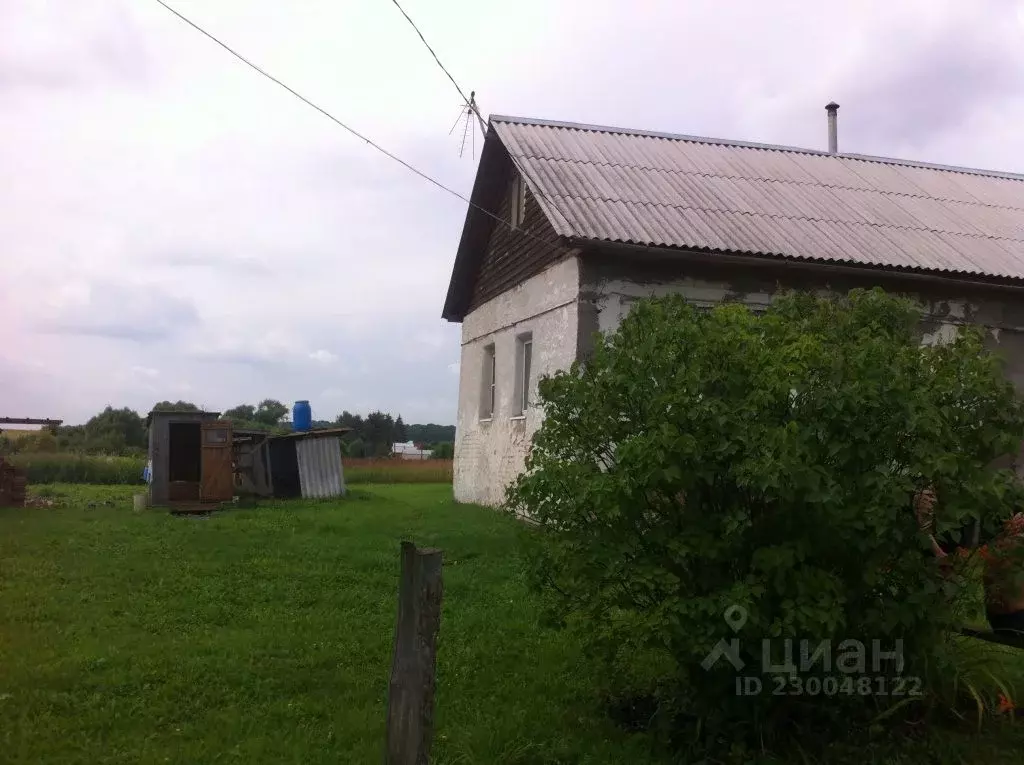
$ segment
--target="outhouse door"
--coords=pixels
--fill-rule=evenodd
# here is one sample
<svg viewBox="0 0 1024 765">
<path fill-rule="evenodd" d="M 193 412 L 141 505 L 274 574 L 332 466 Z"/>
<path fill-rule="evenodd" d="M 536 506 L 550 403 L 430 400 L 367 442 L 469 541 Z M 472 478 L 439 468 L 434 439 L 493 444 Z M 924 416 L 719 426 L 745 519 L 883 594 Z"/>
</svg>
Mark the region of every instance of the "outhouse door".
<svg viewBox="0 0 1024 765">
<path fill-rule="evenodd" d="M 233 455 L 232 442 L 232 427 L 230 422 L 223 421 L 202 422 L 202 448 L 200 498 L 201 502 L 220 502 L 232 500 L 234 493 L 234 476 L 232 462 Z"/>
</svg>

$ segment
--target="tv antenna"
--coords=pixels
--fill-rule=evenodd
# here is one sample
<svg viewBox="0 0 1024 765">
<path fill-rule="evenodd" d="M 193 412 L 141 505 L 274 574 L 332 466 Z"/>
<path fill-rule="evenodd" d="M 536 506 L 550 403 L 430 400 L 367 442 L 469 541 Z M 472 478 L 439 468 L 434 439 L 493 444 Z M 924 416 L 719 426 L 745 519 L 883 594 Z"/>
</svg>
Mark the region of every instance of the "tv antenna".
<svg viewBox="0 0 1024 765">
<path fill-rule="evenodd" d="M 463 122 L 463 131 L 459 154 L 460 159 L 464 156 L 467 140 L 471 140 L 472 155 L 475 160 L 475 132 L 472 128 L 472 120 L 476 117 L 482 135 L 486 137 L 486 127 L 475 101 L 475 91 L 471 91 L 469 100 L 463 105 L 459 116 L 449 132 L 450 136 L 458 125 Z"/>
</svg>

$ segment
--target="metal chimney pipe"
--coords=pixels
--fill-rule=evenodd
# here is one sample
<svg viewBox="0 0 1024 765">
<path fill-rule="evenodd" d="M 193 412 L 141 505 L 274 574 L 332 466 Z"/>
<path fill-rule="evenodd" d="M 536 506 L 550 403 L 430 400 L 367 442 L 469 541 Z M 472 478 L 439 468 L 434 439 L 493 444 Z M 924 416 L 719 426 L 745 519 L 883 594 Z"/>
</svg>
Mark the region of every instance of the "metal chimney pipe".
<svg viewBox="0 0 1024 765">
<path fill-rule="evenodd" d="M 839 107 L 838 103 L 830 102 L 826 107 L 828 122 L 828 136 L 829 154 L 838 154 L 837 119 L 837 114 Z"/>
</svg>

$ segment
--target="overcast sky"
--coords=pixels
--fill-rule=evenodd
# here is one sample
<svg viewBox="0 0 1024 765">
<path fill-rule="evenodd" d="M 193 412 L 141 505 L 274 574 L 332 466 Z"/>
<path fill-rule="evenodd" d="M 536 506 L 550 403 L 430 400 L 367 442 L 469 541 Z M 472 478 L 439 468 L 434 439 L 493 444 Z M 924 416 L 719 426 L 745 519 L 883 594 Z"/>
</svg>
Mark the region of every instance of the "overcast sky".
<svg viewBox="0 0 1024 765">
<path fill-rule="evenodd" d="M 270 398 L 311 400 L 315 418 L 381 408 L 412 422 L 455 422 L 460 328 L 439 318 L 467 206 L 388 159 L 239 62 L 151 0 L 7 0 L 0 13 L 0 416 L 56 417 L 78 423 L 108 404 L 146 411 L 155 400 L 183 398 L 214 409 Z M 825 148 L 825 102 L 840 102 L 840 150 L 1024 172 L 1024 3 L 1011 0 L 848 0 L 844 2 L 721 0 L 403 0 L 404 6 L 465 90 L 474 89 L 485 112 Z M 459 157 L 458 95 L 390 0 L 169 0 L 176 8 L 336 116 L 468 197 L 479 155 Z"/>
</svg>

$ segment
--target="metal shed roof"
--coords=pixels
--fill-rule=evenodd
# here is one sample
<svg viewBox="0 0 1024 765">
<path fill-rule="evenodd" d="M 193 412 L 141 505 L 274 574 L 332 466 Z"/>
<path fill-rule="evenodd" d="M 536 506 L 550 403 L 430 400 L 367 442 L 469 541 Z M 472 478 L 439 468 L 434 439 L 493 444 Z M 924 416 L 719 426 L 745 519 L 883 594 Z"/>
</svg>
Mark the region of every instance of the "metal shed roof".
<svg viewBox="0 0 1024 765">
<path fill-rule="evenodd" d="M 153 410 L 149 412 L 145 420 L 147 426 L 157 417 L 168 419 L 180 418 L 185 420 L 204 419 L 216 419 L 220 417 L 221 412 L 214 412 L 198 410 L 191 410 L 184 409 L 180 410 Z"/>
<path fill-rule="evenodd" d="M 299 440 L 314 439 L 332 437 L 340 437 L 354 430 L 349 427 L 335 427 L 333 428 L 314 429 L 306 431 L 292 431 L 287 433 L 275 434 L 269 437 L 275 440 L 284 439 L 294 439 Z"/>
<path fill-rule="evenodd" d="M 559 235 L 571 240 L 590 240 L 755 255 L 1011 279 L 1024 279 L 1024 176 L 891 159 L 695 137 L 493 115 L 490 126 L 525 177 L 528 186 Z"/>
</svg>

